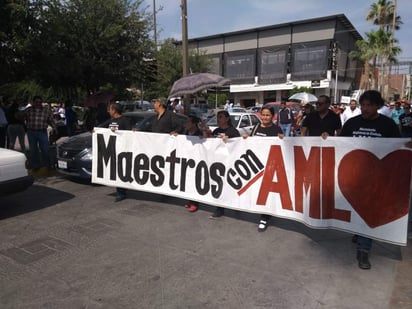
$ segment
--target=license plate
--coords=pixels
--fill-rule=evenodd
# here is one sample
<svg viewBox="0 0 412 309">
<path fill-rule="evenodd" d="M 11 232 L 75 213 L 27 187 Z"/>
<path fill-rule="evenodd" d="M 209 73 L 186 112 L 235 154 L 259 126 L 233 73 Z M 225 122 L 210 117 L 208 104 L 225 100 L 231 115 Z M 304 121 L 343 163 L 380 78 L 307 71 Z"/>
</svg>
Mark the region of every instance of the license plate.
<svg viewBox="0 0 412 309">
<path fill-rule="evenodd" d="M 67 169 L 67 162 L 65 161 L 58 160 L 58 168 L 65 169 Z"/>
</svg>

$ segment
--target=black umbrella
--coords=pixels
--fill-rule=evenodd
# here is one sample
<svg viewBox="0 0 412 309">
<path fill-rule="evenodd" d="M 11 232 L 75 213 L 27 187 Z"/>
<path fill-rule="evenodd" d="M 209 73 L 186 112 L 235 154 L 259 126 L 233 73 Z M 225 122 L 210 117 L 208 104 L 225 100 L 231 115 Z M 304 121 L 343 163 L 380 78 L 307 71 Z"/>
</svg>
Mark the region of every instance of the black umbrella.
<svg viewBox="0 0 412 309">
<path fill-rule="evenodd" d="M 170 92 L 169 97 L 184 96 L 184 95 L 193 94 L 206 89 L 220 87 L 230 82 L 230 80 L 218 75 L 210 73 L 195 73 L 184 77 L 179 79 L 180 80 L 175 81 Z"/>
</svg>

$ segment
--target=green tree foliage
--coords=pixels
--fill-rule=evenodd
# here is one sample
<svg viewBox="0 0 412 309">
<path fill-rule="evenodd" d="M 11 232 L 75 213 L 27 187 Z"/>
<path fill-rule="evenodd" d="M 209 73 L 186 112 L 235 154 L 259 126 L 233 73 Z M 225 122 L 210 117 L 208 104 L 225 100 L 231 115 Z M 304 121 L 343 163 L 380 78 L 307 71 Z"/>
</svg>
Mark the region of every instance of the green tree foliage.
<svg viewBox="0 0 412 309">
<path fill-rule="evenodd" d="M 375 82 L 376 78 L 375 76 L 377 59 L 378 55 L 378 51 L 376 47 L 376 33 L 373 29 L 372 31 L 365 33 L 367 39 L 363 40 L 358 40 L 356 43 L 358 49 L 350 52 L 349 56 L 354 59 L 364 62 L 364 72 L 367 77 L 367 81 L 366 85 L 362 85 L 367 89 L 375 89 L 376 87 Z"/>
<path fill-rule="evenodd" d="M 211 106 L 216 107 L 221 107 L 225 105 L 225 104 L 228 99 L 228 97 L 226 93 L 218 93 L 218 94 L 211 92 L 209 92 L 207 97 L 207 101 Z"/>
<path fill-rule="evenodd" d="M 181 45 L 175 40 L 170 38 L 165 40 L 156 54 L 156 72 L 154 80 L 148 87 L 149 88 L 146 92 L 147 96 L 152 97 L 162 97 L 167 98 L 170 90 L 174 82 L 182 77 L 183 73 L 182 54 Z M 208 72 L 211 63 L 205 51 L 197 52 L 193 50 L 189 50 L 189 67 L 191 72 L 198 73 Z"/>
<path fill-rule="evenodd" d="M 12 9 L 17 12 L 25 12 L 19 18 L 24 30 L 25 37 L 21 39 L 16 35 L 9 40 L 15 45 L 20 46 L 23 51 L 17 54 L 18 48 L 10 48 L 17 53 L 13 60 L 24 63 L 25 74 L 19 78 L 29 84 L 33 81 L 43 89 L 53 89 L 54 96 L 61 96 L 65 98 L 76 98 L 83 92 L 89 94 L 94 93 L 109 85 L 116 91 L 141 83 L 146 77 L 148 71 L 146 59 L 153 58 L 154 46 L 149 34 L 152 28 L 150 15 L 141 7 L 143 1 L 119 0 L 73 0 L 69 1 L 53 0 L 39 0 L 35 1 L 8 1 L 8 6 L 1 4 L 0 9 L 1 18 Z M 2 18 L 0 33 L 6 33 L 10 38 L 14 29 L 4 29 Z M 1 84 L 19 81 L 10 75 L 7 80 L 2 80 Z M 0 62 L 10 61 L 13 57 L 6 58 L 2 52 Z M 19 3 L 22 7 L 17 11 L 15 7 L 15 3 Z"/>
<path fill-rule="evenodd" d="M 4 0 L 0 2 L 0 73 L 0 85 L 10 82 L 17 81 L 23 77 L 24 77 L 24 64 L 25 54 L 28 38 L 29 40 L 29 28 L 34 22 L 34 21 L 29 14 L 29 1 L 22 1 Z"/>
<path fill-rule="evenodd" d="M 402 23 L 400 16 L 396 16 L 394 24 L 394 17 L 396 10 L 394 3 L 389 0 L 379 0 L 375 3 L 371 4 L 370 9 L 365 19 L 371 21 L 378 26 L 378 30 L 372 30 L 366 33 L 366 39 L 356 42 L 358 50 L 350 53 L 352 58 L 363 61 L 365 65 L 365 73 L 370 79 L 367 83 L 366 88 L 376 89 L 376 79 L 375 74 L 378 63 L 380 67 L 379 81 L 378 85 L 384 97 L 386 97 L 386 92 L 384 88 L 385 80 L 384 76 L 389 74 L 391 64 L 397 63 L 397 57 L 401 51 L 394 33 L 399 28 Z"/>
<path fill-rule="evenodd" d="M 371 21 L 380 28 L 388 31 L 392 28 L 393 24 L 393 20 L 395 12 L 395 6 L 393 2 L 389 0 L 379 0 L 375 3 L 371 3 L 370 10 L 366 16 L 366 20 Z M 395 23 L 395 30 L 398 30 L 403 23 L 400 16 L 396 16 Z"/>
</svg>

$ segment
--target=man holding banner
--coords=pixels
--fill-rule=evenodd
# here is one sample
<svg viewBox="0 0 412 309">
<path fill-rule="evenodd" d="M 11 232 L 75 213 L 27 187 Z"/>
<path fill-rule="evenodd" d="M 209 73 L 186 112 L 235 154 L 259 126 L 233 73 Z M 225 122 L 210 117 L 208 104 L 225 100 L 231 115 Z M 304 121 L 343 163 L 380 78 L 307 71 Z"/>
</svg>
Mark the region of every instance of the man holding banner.
<svg viewBox="0 0 412 309">
<path fill-rule="evenodd" d="M 378 110 L 385 104 L 379 92 L 371 90 L 362 94 L 360 98 L 361 114 L 347 120 L 344 125 L 340 136 L 365 137 L 381 137 L 385 138 L 394 137 L 400 137 L 400 133 L 398 128 L 393 120 L 378 113 Z M 353 238 L 357 243 L 357 256 L 358 264 L 361 269 L 370 269 L 371 265 L 369 261 L 369 254 L 372 244 L 372 239 L 360 235 Z"/>
<path fill-rule="evenodd" d="M 99 126 L 105 128 L 110 128 L 112 132 L 116 132 L 118 130 L 131 130 L 132 128 L 131 124 L 129 119 L 122 116 L 122 106 L 118 103 L 110 103 L 108 111 L 111 118 L 109 119 Z M 125 199 L 127 194 L 127 190 L 118 186 L 116 189 L 116 195 L 115 202 L 119 202 Z"/>
<path fill-rule="evenodd" d="M 326 139 L 315 136 L 277 139 L 258 136 L 246 139 L 230 138 L 229 132 L 214 132 L 226 134 L 221 138 L 189 139 L 185 136 L 142 132 L 121 131 L 113 132 L 107 129 L 96 128 L 93 137 L 93 156 L 92 179 L 93 183 L 163 194 L 207 204 L 222 209 L 216 213 L 222 217 L 224 208 L 279 217 L 297 221 L 314 228 L 331 228 L 398 245 L 406 245 L 410 194 L 412 157 L 410 149 L 405 149 L 405 144 L 410 139 L 394 138 L 379 139 L 367 138 L 352 138 L 358 136 L 382 137 L 399 135 L 386 120 L 376 116 L 376 110 L 381 103 L 368 91 L 361 101 L 363 115 L 350 120 L 345 127 L 343 137 L 330 136 Z M 367 269 L 370 265 L 368 256 L 371 241 L 366 238 L 366 244 L 359 243 L 360 266 Z M 227 115 L 221 114 L 222 125 L 227 123 Z"/>
<path fill-rule="evenodd" d="M 325 95 L 320 95 L 316 104 L 316 111 L 309 114 L 307 116 L 303 121 L 301 129 L 301 136 L 321 136 L 325 138 L 328 136 L 332 136 L 339 135 L 342 126 L 340 118 L 335 112 L 330 109 L 330 104 L 331 102 L 329 97 Z"/>
</svg>

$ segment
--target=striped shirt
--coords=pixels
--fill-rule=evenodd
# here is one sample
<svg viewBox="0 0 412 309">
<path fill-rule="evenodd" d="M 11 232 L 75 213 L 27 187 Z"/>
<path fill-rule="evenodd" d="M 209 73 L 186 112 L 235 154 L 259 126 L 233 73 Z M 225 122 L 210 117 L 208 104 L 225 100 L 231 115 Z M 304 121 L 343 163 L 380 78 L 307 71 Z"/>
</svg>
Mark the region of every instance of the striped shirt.
<svg viewBox="0 0 412 309">
<path fill-rule="evenodd" d="M 49 125 L 53 126 L 53 122 L 52 113 L 50 109 L 47 105 L 44 105 L 40 108 L 30 107 L 26 112 L 26 125 L 28 130 L 46 130 L 48 126 Z"/>
</svg>

